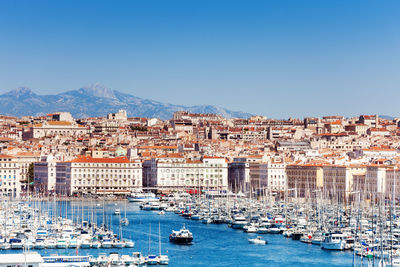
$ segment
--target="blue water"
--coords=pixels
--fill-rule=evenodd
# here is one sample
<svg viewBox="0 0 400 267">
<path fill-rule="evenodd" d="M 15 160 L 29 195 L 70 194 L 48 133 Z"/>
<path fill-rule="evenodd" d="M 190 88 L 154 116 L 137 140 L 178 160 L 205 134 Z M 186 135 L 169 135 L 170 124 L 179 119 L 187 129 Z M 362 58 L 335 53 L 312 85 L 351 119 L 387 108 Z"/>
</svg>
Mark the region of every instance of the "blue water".
<svg viewBox="0 0 400 267">
<path fill-rule="evenodd" d="M 117 251 L 121 254 L 130 254 L 135 251 L 141 252 L 145 255 L 150 254 L 158 254 L 159 238 L 158 230 L 160 221 L 162 252 L 170 257 L 170 266 L 293 266 L 352 266 L 352 251 L 325 251 L 318 246 L 306 244 L 286 238 L 281 235 L 262 235 L 268 242 L 266 246 L 249 244 L 247 239 L 257 236 L 254 234 L 247 234 L 240 230 L 234 230 L 225 225 L 203 224 L 198 221 L 187 220 L 173 213 L 168 213 L 159 216 L 157 211 L 141 211 L 137 203 L 127 203 L 127 216 L 130 222 L 129 226 L 123 226 L 123 234 L 124 238 L 132 239 L 135 243 L 135 247 L 131 249 L 79 249 L 78 254 L 83 255 L 96 255 L 100 253 L 108 253 Z M 178 245 L 168 242 L 168 236 L 172 230 L 179 230 L 183 224 L 194 234 L 194 241 L 192 245 Z M 124 202 L 105 202 L 106 217 L 113 222 L 114 233 L 118 233 L 119 217 L 112 214 L 116 208 L 120 208 L 122 217 L 124 213 Z M 76 249 L 53 250 L 40 250 L 39 253 L 43 255 L 58 254 L 76 255 Z M 100 207 L 96 207 L 99 223 L 103 218 L 102 201 Z M 71 203 L 67 202 L 68 210 L 71 211 Z M 15 253 L 15 251 L 0 252 L 3 253 Z M 73 204 L 80 205 L 80 201 Z M 151 234 L 148 233 L 151 225 Z"/>
</svg>

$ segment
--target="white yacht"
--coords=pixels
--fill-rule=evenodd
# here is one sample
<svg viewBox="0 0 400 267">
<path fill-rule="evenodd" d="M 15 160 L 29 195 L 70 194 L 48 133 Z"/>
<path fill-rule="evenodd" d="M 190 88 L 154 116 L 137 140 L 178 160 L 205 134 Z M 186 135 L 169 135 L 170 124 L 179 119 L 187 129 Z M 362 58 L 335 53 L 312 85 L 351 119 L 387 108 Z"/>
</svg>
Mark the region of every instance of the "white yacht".
<svg viewBox="0 0 400 267">
<path fill-rule="evenodd" d="M 159 201 L 159 200 L 154 193 L 148 192 L 150 193 L 142 193 L 132 194 L 132 196 L 130 197 L 128 197 L 128 201 L 131 202 L 152 202 Z"/>
<path fill-rule="evenodd" d="M 56 247 L 59 249 L 64 249 L 68 248 L 68 242 L 64 239 L 59 239 L 57 242 Z"/>
<path fill-rule="evenodd" d="M 231 227 L 235 229 L 243 229 L 247 224 L 246 218 L 242 216 L 235 216 L 233 219 L 233 221 Z"/>
<path fill-rule="evenodd" d="M 257 236 L 257 237 L 252 239 L 248 239 L 248 242 L 252 244 L 258 244 L 263 245 L 267 244 L 267 241 L 262 239 L 261 236 Z"/>
<path fill-rule="evenodd" d="M 258 228 L 255 224 L 251 224 L 247 226 L 246 225 L 245 232 L 248 233 L 257 233 L 258 229 Z"/>
<path fill-rule="evenodd" d="M 346 240 L 345 236 L 341 233 L 329 233 L 325 234 L 325 237 L 321 244 L 321 248 L 323 249 L 332 250 L 344 250 L 346 245 Z"/>
</svg>

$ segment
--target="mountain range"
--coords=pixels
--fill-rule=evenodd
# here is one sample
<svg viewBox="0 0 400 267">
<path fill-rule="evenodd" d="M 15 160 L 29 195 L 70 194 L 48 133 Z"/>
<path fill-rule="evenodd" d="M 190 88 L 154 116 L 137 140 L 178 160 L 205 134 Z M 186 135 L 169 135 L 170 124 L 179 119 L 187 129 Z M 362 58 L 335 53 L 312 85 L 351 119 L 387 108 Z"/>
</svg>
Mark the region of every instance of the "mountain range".
<svg viewBox="0 0 400 267">
<path fill-rule="evenodd" d="M 227 118 L 235 117 L 240 118 L 247 118 L 253 114 L 237 111 L 233 111 L 220 107 L 212 105 L 186 106 L 182 105 L 168 104 L 152 100 L 140 98 L 126 93 L 104 87 L 98 84 L 94 85 L 52 95 L 39 95 L 35 93 L 30 89 L 25 87 L 20 87 L 4 94 L 0 95 L 0 114 L 12 116 L 36 116 L 59 111 L 66 111 L 71 113 L 73 117 L 77 118 L 96 117 L 104 117 L 109 113 L 114 113 L 121 109 L 126 109 L 129 117 L 136 117 L 159 118 L 164 120 L 172 118 L 173 112 L 181 110 L 196 113 L 212 113 L 221 115 Z"/>
</svg>

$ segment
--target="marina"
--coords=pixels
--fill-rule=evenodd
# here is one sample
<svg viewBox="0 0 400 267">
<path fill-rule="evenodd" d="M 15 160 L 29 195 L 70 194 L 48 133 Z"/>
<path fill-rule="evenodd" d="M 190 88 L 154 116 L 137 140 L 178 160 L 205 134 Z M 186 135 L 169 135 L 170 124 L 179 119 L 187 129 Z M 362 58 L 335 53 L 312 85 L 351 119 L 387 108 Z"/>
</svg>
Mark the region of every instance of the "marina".
<svg viewBox="0 0 400 267">
<path fill-rule="evenodd" d="M 93 225 L 92 219 L 96 219 L 98 227 L 102 227 L 104 213 L 104 221 L 111 235 L 118 240 L 119 232 L 125 238 L 134 242 L 134 247 L 114 246 L 118 242 L 112 241 L 110 246 L 86 246 L 82 243 L 75 247 L 68 246 L 51 248 L 45 247 L 39 249 L 31 248 L 30 251 L 37 251 L 41 256 L 63 255 L 77 256 L 90 256 L 92 266 L 96 266 L 102 258 L 110 263 L 112 258 L 122 264 L 123 259 L 139 258 L 139 264 L 143 264 L 154 259 L 155 263 L 160 255 L 168 256 L 168 262 L 170 266 L 236 266 L 240 265 L 255 266 L 264 266 L 272 264 L 276 266 L 352 266 L 353 251 L 349 250 L 337 251 L 324 250 L 319 246 L 296 241 L 281 234 L 269 225 L 270 221 L 264 220 L 264 227 L 268 232 L 261 237 L 269 243 L 263 247 L 249 243 L 248 239 L 255 239 L 261 233 L 247 233 L 242 230 L 248 226 L 249 213 L 236 216 L 236 223 L 242 221 L 246 222 L 243 227 L 234 229 L 233 222 L 229 225 L 227 217 L 223 220 L 224 209 L 217 209 L 206 219 L 196 211 L 196 201 L 200 203 L 206 201 L 187 198 L 168 202 L 161 201 L 158 210 L 145 210 L 140 208 L 141 204 L 124 200 L 120 201 L 60 201 L 52 202 L 47 208 L 48 202 L 41 202 L 51 216 L 53 209 L 64 215 L 64 221 L 86 222 Z M 181 229 L 183 224 L 193 235 L 193 241 L 190 246 L 180 245 L 169 241 L 169 235 L 173 229 Z M 23 248 L 2 250 L 1 253 L 12 253 L 23 252 Z M 129 225 L 123 226 L 120 221 L 125 215 L 125 211 Z M 210 206 L 215 206 L 223 200 L 211 200 Z M 160 209 L 165 209 L 164 215 L 159 215 Z M 120 209 L 120 214 L 115 215 L 115 209 Z M 191 207 L 190 211 L 185 210 L 187 206 Z M 283 218 L 277 218 L 278 223 Z M 211 223 L 204 223 L 205 220 Z"/>
</svg>

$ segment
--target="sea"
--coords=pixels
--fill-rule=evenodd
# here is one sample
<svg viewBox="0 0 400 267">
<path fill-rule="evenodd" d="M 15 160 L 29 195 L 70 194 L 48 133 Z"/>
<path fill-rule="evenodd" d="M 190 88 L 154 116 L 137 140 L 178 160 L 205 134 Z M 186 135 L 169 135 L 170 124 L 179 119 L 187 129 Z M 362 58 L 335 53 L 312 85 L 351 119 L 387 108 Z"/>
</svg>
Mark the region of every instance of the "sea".
<svg viewBox="0 0 400 267">
<path fill-rule="evenodd" d="M 82 219 L 76 216 L 82 216 L 81 207 L 85 205 L 92 205 L 94 209 L 83 208 L 83 217 L 86 221 L 89 211 L 94 210 L 99 224 L 101 224 L 104 217 L 108 225 L 113 228 L 115 234 L 119 234 L 120 216 L 114 215 L 115 209 L 120 208 L 122 218 L 126 215 L 130 222 L 128 226 L 122 226 L 123 238 L 129 239 L 135 242 L 135 248 L 111 249 L 45 249 L 37 251 L 43 256 L 56 254 L 63 255 L 96 255 L 103 253 L 117 252 L 122 255 L 140 251 L 143 255 L 153 254 L 158 256 L 160 243 L 162 253 L 169 256 L 169 266 L 288 266 L 292 267 L 317 266 L 353 266 L 353 256 L 352 251 L 330 251 L 322 250 L 319 246 L 302 243 L 280 235 L 265 234 L 261 236 L 269 242 L 265 245 L 255 245 L 248 242 L 248 238 L 254 238 L 258 234 L 249 234 L 242 231 L 233 229 L 224 224 L 203 224 L 199 221 L 186 219 L 174 213 L 166 213 L 160 216 L 157 211 L 142 211 L 137 203 L 122 201 L 92 202 L 64 201 L 58 203 L 56 210 L 71 218 L 73 212 L 76 219 Z M 180 245 L 169 242 L 169 235 L 172 230 L 179 230 L 183 225 L 193 233 L 194 239 L 192 245 Z M 0 253 L 16 253 L 16 251 L 8 250 Z M 51 204 L 49 209 L 53 208 Z"/>
</svg>

